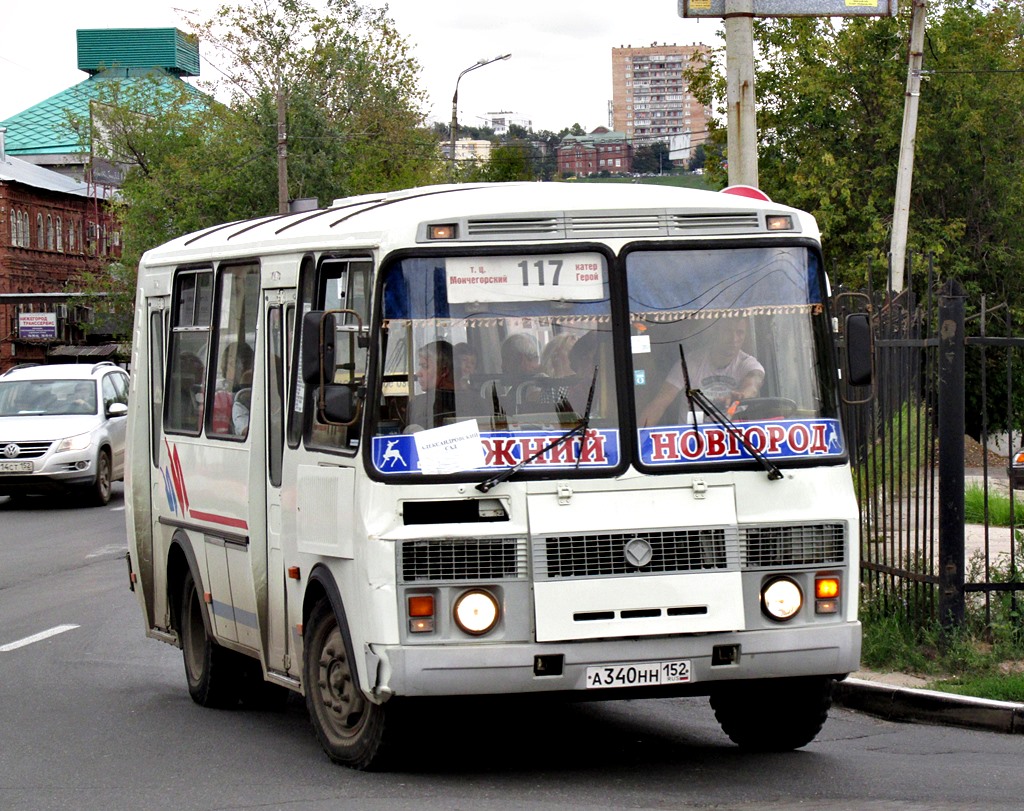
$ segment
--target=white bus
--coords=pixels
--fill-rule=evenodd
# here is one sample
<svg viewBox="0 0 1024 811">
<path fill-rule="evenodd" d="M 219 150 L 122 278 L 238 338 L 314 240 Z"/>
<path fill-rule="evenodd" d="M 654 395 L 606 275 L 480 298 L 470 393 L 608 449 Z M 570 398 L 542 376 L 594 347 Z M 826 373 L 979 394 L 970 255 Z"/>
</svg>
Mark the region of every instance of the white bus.
<svg viewBox="0 0 1024 811">
<path fill-rule="evenodd" d="M 326 209 L 231 223 L 182 237 L 144 255 L 139 271 L 133 348 L 127 493 L 131 575 L 149 636 L 182 648 L 190 696 L 202 706 L 229 706 L 259 694 L 303 693 L 317 737 L 331 760 L 359 768 L 380 766 L 403 710 L 419 697 L 554 693 L 589 699 L 708 695 L 725 733 L 743 748 L 784 751 L 810 743 L 825 721 L 833 683 L 859 667 L 858 517 L 839 411 L 834 331 L 816 224 L 808 214 L 760 198 L 644 185 L 534 183 L 439 186 L 338 200 Z"/>
</svg>

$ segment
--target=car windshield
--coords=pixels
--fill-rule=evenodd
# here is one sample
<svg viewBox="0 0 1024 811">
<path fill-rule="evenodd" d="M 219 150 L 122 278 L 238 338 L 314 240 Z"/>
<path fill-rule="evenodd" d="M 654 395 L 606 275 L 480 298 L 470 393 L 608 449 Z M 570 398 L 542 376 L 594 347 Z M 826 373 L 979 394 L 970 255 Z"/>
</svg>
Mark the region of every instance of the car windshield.
<svg viewBox="0 0 1024 811">
<path fill-rule="evenodd" d="M 97 395 L 95 382 L 86 380 L 21 380 L 0 382 L 0 417 L 81 415 L 94 414 L 97 409 Z"/>
<path fill-rule="evenodd" d="M 615 467 L 618 463 L 618 420 L 607 263 L 602 252 L 587 252 L 404 259 L 384 271 L 380 372 L 374 400 L 373 464 L 381 474 L 434 474 L 473 471 L 497 471 L 523 462 L 581 421 L 590 400 L 589 430 L 547 449 L 523 468 L 523 473 Z"/>
<path fill-rule="evenodd" d="M 817 255 L 803 247 L 773 247 L 644 251 L 629 252 L 626 263 L 630 311 L 633 394 L 638 421 L 637 434 L 641 464 L 662 467 L 682 464 L 735 461 L 751 457 L 738 432 L 765 456 L 778 460 L 842 455 L 844 451 L 837 416 L 837 399 L 833 387 L 821 274 Z"/>
</svg>

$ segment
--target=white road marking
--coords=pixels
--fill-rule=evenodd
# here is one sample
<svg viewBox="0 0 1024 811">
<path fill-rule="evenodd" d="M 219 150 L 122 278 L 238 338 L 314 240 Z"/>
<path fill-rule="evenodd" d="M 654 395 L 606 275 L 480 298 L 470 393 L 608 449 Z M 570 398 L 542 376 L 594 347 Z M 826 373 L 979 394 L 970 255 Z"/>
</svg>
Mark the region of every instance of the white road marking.
<svg viewBox="0 0 1024 811">
<path fill-rule="evenodd" d="M 8 652 L 43 640 L 48 638 L 80 627 L 79 625 L 73 624 L 66 624 L 57 626 L 22 639 L 4 645 L 0 645 L 0 652 Z"/>
<path fill-rule="evenodd" d="M 121 505 L 121 506 L 110 508 L 110 511 L 124 511 L 125 509 L 124 505 Z"/>
</svg>

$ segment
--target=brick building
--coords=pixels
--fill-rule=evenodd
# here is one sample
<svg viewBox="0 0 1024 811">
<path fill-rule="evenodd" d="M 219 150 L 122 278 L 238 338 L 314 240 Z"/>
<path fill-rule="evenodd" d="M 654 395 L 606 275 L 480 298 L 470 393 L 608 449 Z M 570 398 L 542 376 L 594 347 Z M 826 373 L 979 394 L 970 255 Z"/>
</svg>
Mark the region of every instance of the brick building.
<svg viewBox="0 0 1024 811">
<path fill-rule="evenodd" d="M 562 139 L 557 152 L 557 171 L 564 176 L 573 175 L 586 177 L 606 171 L 612 174 L 627 173 L 632 172 L 632 147 L 625 135 L 621 132 L 612 132 L 600 126 L 588 135 L 578 136 L 567 135 Z"/>
<path fill-rule="evenodd" d="M 612 103 L 613 129 L 624 133 L 634 146 L 663 141 L 675 151 L 682 150 L 684 159 L 692 158 L 692 150 L 704 142 L 711 112 L 693 97 L 684 73 L 688 68 L 702 64 L 710 49 L 705 45 L 653 45 L 646 47 L 621 47 L 612 49 L 613 96 Z"/>
<path fill-rule="evenodd" d="M 105 199 L 88 185 L 6 154 L 3 131 L 0 127 L 0 371 L 22 362 L 43 362 L 62 345 L 84 343 L 89 310 L 68 304 L 67 292 L 86 270 L 98 271 L 120 253 L 119 234 L 113 226 Z"/>
</svg>

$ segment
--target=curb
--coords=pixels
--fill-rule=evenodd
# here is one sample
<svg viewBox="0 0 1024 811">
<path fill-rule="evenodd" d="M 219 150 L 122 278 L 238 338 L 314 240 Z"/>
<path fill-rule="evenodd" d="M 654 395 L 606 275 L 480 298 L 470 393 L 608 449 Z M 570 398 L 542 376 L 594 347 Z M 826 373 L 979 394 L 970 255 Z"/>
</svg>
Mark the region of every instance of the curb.
<svg viewBox="0 0 1024 811">
<path fill-rule="evenodd" d="M 963 696 L 937 691 L 900 687 L 852 678 L 834 684 L 833 701 L 849 709 L 860 711 L 894 721 L 919 722 L 961 727 L 1013 734 L 1024 734 L 1024 704 Z"/>
</svg>

